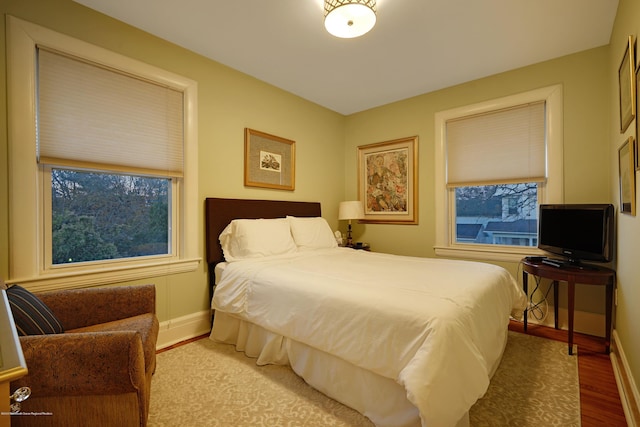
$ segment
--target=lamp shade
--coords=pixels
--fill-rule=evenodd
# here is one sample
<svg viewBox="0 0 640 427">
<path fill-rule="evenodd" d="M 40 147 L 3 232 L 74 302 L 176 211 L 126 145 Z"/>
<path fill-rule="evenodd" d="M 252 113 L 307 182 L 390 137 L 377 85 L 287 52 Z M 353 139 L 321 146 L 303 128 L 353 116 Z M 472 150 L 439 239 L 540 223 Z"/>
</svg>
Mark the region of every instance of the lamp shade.
<svg viewBox="0 0 640 427">
<path fill-rule="evenodd" d="M 363 35 L 372 29 L 376 22 L 376 0 L 324 0 L 325 18 L 325 27 L 328 32 L 336 37 L 345 38 L 355 38 Z"/>
<path fill-rule="evenodd" d="M 343 220 L 360 219 L 364 218 L 364 210 L 362 202 L 358 201 L 345 201 L 339 203 L 339 220 Z"/>
</svg>

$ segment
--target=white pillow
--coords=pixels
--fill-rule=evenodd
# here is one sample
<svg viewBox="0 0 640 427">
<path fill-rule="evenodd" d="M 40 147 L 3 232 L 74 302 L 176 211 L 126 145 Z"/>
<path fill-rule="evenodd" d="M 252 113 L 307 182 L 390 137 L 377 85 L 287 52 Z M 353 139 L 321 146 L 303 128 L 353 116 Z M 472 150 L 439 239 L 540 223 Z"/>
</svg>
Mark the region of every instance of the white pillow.
<svg viewBox="0 0 640 427">
<path fill-rule="evenodd" d="M 255 258 L 296 252 L 297 248 L 291 234 L 289 223 L 285 217 L 276 219 L 240 219 L 234 220 L 224 229 L 219 238 L 226 261 L 235 261 L 248 258 Z"/>
<path fill-rule="evenodd" d="M 309 249 L 332 248 L 338 246 L 334 235 L 329 225 L 325 219 L 321 217 L 300 217 L 286 216 L 290 224 L 292 234 L 296 245 L 301 249 Z"/>
</svg>

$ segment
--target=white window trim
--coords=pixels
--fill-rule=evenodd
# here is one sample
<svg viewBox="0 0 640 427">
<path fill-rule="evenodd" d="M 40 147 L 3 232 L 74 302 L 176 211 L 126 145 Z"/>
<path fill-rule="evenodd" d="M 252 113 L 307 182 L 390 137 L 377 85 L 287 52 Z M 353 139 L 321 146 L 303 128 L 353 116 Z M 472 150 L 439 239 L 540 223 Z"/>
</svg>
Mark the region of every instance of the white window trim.
<svg viewBox="0 0 640 427">
<path fill-rule="evenodd" d="M 454 237 L 455 228 L 450 223 L 450 214 L 453 208 L 453 190 L 446 189 L 446 122 L 451 119 L 498 110 L 526 103 L 544 100 L 546 104 L 547 172 L 546 184 L 539 186 L 539 203 L 560 203 L 564 200 L 563 189 L 563 102 L 562 85 L 555 85 L 515 95 L 435 113 L 435 170 L 436 242 L 434 247 L 436 255 L 447 257 L 517 262 L 524 256 L 542 253 L 537 248 L 509 246 L 457 244 Z"/>
<path fill-rule="evenodd" d="M 83 287 L 118 282 L 137 280 L 156 276 L 195 271 L 201 260 L 198 243 L 198 192 L 197 85 L 194 81 L 14 17 L 8 15 L 7 19 L 9 178 L 9 283 L 20 283 L 35 291 L 42 290 Z M 42 238 L 44 226 L 42 181 L 36 161 L 35 92 L 35 49 L 38 44 L 136 75 L 142 75 L 183 92 L 185 101 L 184 178 L 180 181 L 178 190 L 182 197 L 177 212 L 178 236 L 176 256 L 125 260 L 55 271 L 45 269 L 45 255 Z"/>
</svg>

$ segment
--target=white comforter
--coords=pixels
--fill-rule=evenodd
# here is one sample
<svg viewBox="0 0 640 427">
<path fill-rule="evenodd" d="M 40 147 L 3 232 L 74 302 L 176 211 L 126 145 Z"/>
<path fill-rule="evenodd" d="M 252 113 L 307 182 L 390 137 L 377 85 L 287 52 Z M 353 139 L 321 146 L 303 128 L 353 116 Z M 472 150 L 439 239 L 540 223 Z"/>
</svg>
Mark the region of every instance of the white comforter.
<svg viewBox="0 0 640 427">
<path fill-rule="evenodd" d="M 526 304 L 526 297 L 511 275 L 505 270 L 492 264 L 425 258 L 405 257 L 338 248 L 261 259 L 233 262 L 227 265 L 217 285 L 212 303 L 212 309 L 226 312 L 280 334 L 341 358 L 355 365 L 396 381 L 406 389 L 407 397 L 419 410 L 423 426 L 453 426 L 486 391 L 492 372 L 502 354 L 509 316 L 520 317 Z"/>
</svg>

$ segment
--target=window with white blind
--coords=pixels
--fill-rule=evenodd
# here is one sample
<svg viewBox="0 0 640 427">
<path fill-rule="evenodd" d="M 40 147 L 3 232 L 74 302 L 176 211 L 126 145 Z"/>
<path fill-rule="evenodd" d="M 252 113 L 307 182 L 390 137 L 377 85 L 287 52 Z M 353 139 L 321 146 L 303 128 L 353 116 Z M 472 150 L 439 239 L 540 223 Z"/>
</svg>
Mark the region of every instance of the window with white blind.
<svg viewBox="0 0 640 427">
<path fill-rule="evenodd" d="M 182 177 L 183 168 L 184 136 L 183 124 L 184 118 L 184 94 L 182 90 L 168 87 L 162 83 L 148 80 L 140 76 L 134 76 L 100 64 L 49 50 L 45 47 L 38 47 L 36 88 L 37 98 L 37 159 L 41 163 L 106 170 L 116 169 L 153 175 Z"/>
<path fill-rule="evenodd" d="M 8 69 L 9 92 L 9 143 L 11 148 L 10 245 L 14 254 L 10 267 L 10 281 L 30 283 L 32 288 L 41 289 L 108 283 L 195 270 L 199 261 L 196 234 L 197 196 L 196 82 L 18 19 L 9 16 L 10 58 Z"/>
<path fill-rule="evenodd" d="M 537 245 L 537 216 L 539 204 L 562 200 L 562 98 L 561 87 L 555 86 L 510 97 L 442 112 L 436 114 L 437 180 L 436 193 L 438 198 L 436 244 L 436 253 L 441 255 L 508 260 L 521 258 L 522 254 L 535 252 Z"/>
</svg>

